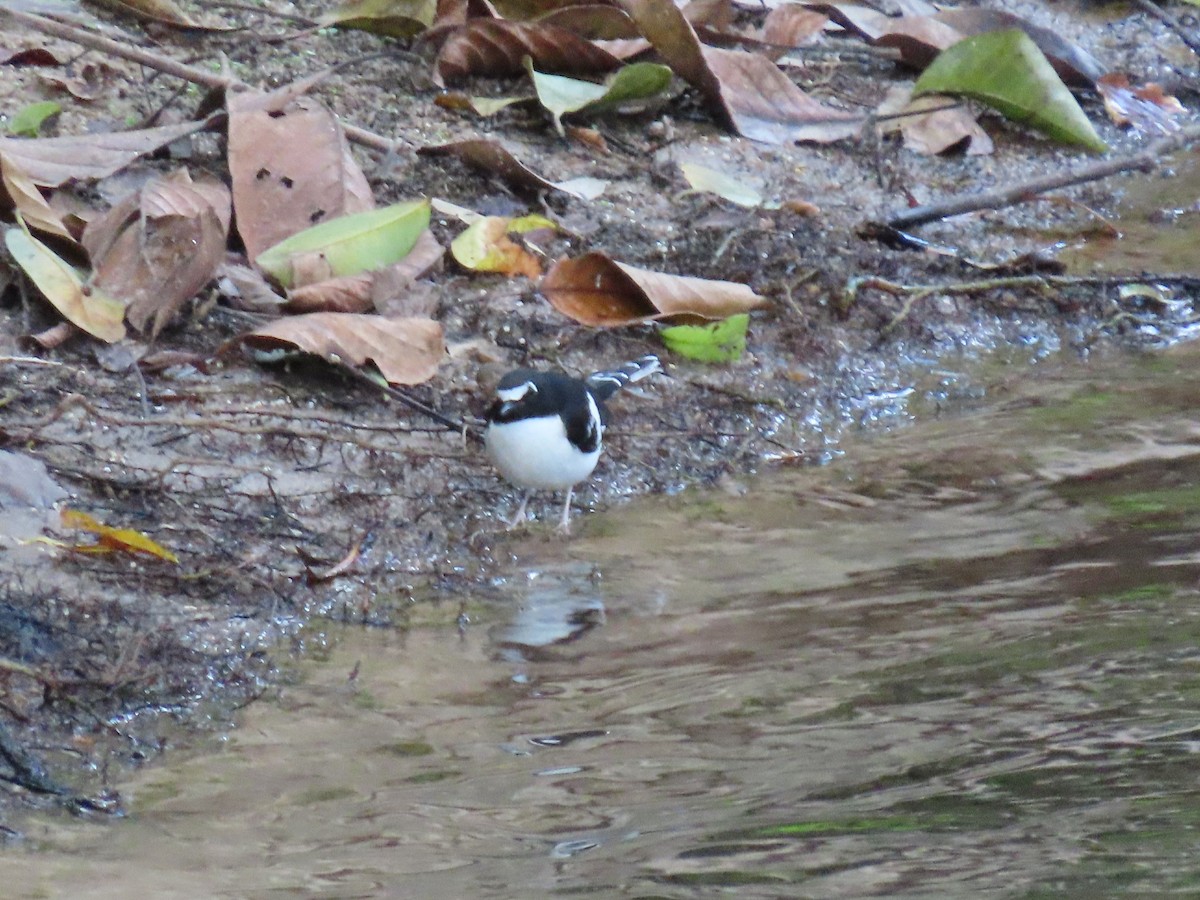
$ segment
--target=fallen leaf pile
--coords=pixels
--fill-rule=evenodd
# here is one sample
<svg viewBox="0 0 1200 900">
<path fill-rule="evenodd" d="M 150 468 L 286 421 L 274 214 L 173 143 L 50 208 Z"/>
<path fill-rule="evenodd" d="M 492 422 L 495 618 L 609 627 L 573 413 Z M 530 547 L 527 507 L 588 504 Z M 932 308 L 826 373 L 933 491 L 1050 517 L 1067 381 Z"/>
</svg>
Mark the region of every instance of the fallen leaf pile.
<svg viewBox="0 0 1200 900">
<path fill-rule="evenodd" d="M 412 198 L 380 209 L 337 116 L 306 92 L 324 76 L 317 75 L 270 92 L 227 89 L 221 111 L 199 121 L 77 137 L 34 138 L 61 107 L 51 100 L 16 111 L 0 144 L 0 211 L 13 221 L 4 234 L 9 257 L 68 323 L 104 342 L 120 341 L 129 330 L 152 341 L 215 282 L 228 303 L 276 318 L 246 333 L 242 342 L 258 350 L 289 348 L 344 365 L 372 365 L 394 383 L 413 384 L 433 377 L 444 351 L 440 327 L 414 287 L 442 264 L 443 249 L 428 231 L 432 198 Z M 830 143 L 859 137 L 868 122 L 884 133 L 899 130 L 907 147 L 921 153 L 992 153 L 993 144 L 973 115 L 981 105 L 1057 140 L 1101 153 L 1106 148 L 1069 87 L 1100 92 L 1114 121 L 1146 131 L 1167 132 L 1183 106 L 1153 85 L 1137 87 L 1059 35 L 1010 13 L 977 9 L 939 10 L 919 0 L 906 0 L 896 16 L 845 3 L 776 3 L 752 25 L 730 0 L 580 0 L 351 0 L 311 24 L 407 40 L 429 57 L 429 79 L 441 86 L 469 85 L 479 77 L 522 82 L 516 95 L 480 97 L 447 89 L 441 105 L 467 116 L 488 116 L 518 104 L 543 109 L 547 127 L 603 156 L 604 136 L 579 123 L 605 115 L 634 113 L 671 103 L 689 87 L 717 126 L 753 141 Z M 714 339 L 684 330 L 667 339 L 668 347 L 716 346 L 692 353 L 695 358 L 732 360 L 745 340 L 744 315 L 766 301 L 745 285 L 647 271 L 594 251 L 550 263 L 540 234 L 555 236 L 556 223 L 540 217 L 483 216 L 467 210 L 450 255 L 462 270 L 535 280 L 548 303 L 581 325 L 610 327 L 670 319 L 688 329 L 701 320 L 722 321 Z M 920 77 L 892 87 L 874 108 L 832 97 L 819 99 L 797 86 L 791 53 L 837 38 L 891 51 Z M 223 130 L 227 180 L 175 166 L 149 178 L 104 211 L 61 203 L 71 184 L 98 181 L 199 130 Z M 494 138 L 480 138 L 415 148 L 423 156 L 452 155 L 495 176 L 529 200 L 553 191 L 585 204 L 602 195 L 607 182 L 592 174 L 555 182 L 537 174 Z M 683 162 L 680 181 L 747 209 L 820 214 L 812 203 L 771 198 L 723 172 Z M 122 0 L 121 9 L 157 27 L 212 30 L 165 0 Z M 83 99 L 113 73 L 95 68 L 56 79 L 61 89 Z M 24 50 L 0 54 L 0 64 L 62 66 L 55 53 Z M 45 346 L 62 336 L 40 335 Z"/>
</svg>

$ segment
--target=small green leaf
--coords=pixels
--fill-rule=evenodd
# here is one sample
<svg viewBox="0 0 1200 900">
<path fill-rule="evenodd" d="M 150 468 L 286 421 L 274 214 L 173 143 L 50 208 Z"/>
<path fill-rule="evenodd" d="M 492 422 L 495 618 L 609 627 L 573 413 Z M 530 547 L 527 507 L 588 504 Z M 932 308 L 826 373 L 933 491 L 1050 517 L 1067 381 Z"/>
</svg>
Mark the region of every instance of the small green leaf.
<svg viewBox="0 0 1200 900">
<path fill-rule="evenodd" d="M 739 359 L 745 350 L 749 318 L 749 313 L 739 313 L 717 322 L 701 326 L 683 325 L 664 328 L 660 333 L 665 344 L 670 350 L 687 358 L 702 362 L 715 363 L 731 362 Z"/>
<path fill-rule="evenodd" d="M 15 113 L 10 120 L 8 128 L 11 133 L 18 136 L 37 137 L 43 124 L 50 118 L 59 114 L 62 110 L 61 105 L 53 101 L 44 101 L 27 105 Z"/>
<path fill-rule="evenodd" d="M 941 52 L 916 82 L 912 94 L 943 93 L 968 96 L 992 107 L 1011 119 L 1028 125 L 1061 142 L 1080 145 L 1099 153 L 1108 149 L 1074 98 L 1035 43 L 1020 29 L 984 33 L 962 40 Z"/>
<path fill-rule="evenodd" d="M 429 200 L 418 200 L 337 218 L 297 233 L 261 253 L 255 261 L 259 268 L 274 278 L 287 289 L 294 284 L 293 257 L 314 254 L 322 255 L 328 264 L 332 277 L 351 275 L 388 266 L 401 260 L 410 252 L 421 234 L 428 228 L 431 209 Z"/>
<path fill-rule="evenodd" d="M 531 58 L 526 57 L 525 64 L 533 81 L 539 102 L 553 115 L 556 127 L 561 132 L 561 116 L 586 110 L 596 111 L 630 102 L 646 100 L 663 93 L 670 84 L 671 70 L 666 66 L 649 63 L 635 63 L 621 68 L 607 78 L 602 84 L 538 72 L 533 69 Z"/>
</svg>

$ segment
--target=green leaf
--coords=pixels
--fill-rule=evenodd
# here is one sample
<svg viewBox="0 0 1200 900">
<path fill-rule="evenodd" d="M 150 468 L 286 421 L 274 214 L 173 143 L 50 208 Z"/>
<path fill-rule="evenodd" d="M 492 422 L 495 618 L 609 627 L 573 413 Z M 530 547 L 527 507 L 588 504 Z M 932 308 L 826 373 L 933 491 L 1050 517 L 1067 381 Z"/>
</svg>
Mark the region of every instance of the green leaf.
<svg viewBox="0 0 1200 900">
<path fill-rule="evenodd" d="M 410 252 L 421 234 L 428 228 L 431 209 L 429 200 L 418 200 L 338 218 L 297 233 L 261 253 L 255 261 L 259 268 L 274 278 L 285 288 L 293 287 L 293 257 L 315 254 L 325 257 L 332 277 L 351 275 L 388 266 L 401 260 Z"/>
<path fill-rule="evenodd" d="M 51 117 L 60 114 L 62 109 L 59 103 L 52 101 L 44 101 L 27 105 L 15 113 L 9 122 L 8 129 L 12 134 L 20 136 L 37 137 L 43 124 Z"/>
<path fill-rule="evenodd" d="M 740 358 L 746 347 L 746 339 L 749 321 L 749 313 L 739 313 L 717 322 L 701 326 L 683 325 L 664 328 L 660 333 L 665 345 L 672 351 L 692 360 L 710 363 L 732 362 Z"/>
<path fill-rule="evenodd" d="M 956 43 L 938 55 L 917 81 L 912 94 L 943 93 L 967 96 L 989 105 L 1011 119 L 1028 125 L 1061 142 L 1080 145 L 1099 153 L 1108 149 L 1052 66 L 1035 44 L 1023 31 L 1014 29 L 983 33 Z"/>
<path fill-rule="evenodd" d="M 538 72 L 533 68 L 531 59 L 526 56 L 525 65 L 531 76 L 539 101 L 553 115 L 556 128 L 562 133 L 561 117 L 569 113 L 584 111 L 596 111 L 635 101 L 647 100 L 662 93 L 670 84 L 672 71 L 664 65 L 648 63 L 636 63 L 623 67 L 612 74 L 602 84 Z"/>
<path fill-rule="evenodd" d="M 401 38 L 411 37 L 427 29 L 432 23 L 436 14 L 437 0 L 350 0 L 318 19 L 319 25 L 360 30 L 379 35 Z"/>
</svg>

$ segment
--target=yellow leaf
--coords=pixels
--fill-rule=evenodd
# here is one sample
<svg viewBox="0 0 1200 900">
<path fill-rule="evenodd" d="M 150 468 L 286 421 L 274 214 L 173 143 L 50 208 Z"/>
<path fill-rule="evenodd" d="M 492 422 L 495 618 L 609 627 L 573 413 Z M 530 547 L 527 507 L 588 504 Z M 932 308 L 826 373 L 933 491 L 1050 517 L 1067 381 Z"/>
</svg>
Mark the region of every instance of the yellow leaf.
<svg viewBox="0 0 1200 900">
<path fill-rule="evenodd" d="M 175 564 L 180 562 L 174 554 L 140 532 L 132 529 L 119 529 L 104 525 L 89 515 L 77 510 L 65 509 L 61 514 L 61 520 L 64 526 L 84 530 L 98 535 L 100 543 L 90 546 L 77 546 L 70 548 L 79 552 L 105 552 L 118 551 L 146 553 Z"/>
</svg>

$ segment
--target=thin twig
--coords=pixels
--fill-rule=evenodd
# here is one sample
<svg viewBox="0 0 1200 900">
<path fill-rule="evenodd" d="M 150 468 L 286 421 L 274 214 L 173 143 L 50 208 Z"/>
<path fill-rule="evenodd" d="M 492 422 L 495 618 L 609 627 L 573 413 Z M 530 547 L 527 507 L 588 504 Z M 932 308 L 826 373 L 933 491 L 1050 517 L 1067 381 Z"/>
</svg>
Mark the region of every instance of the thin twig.
<svg viewBox="0 0 1200 900">
<path fill-rule="evenodd" d="M 45 428 L 59 419 L 71 408 L 83 408 L 93 420 L 121 427 L 178 428 L 189 431 L 210 430 L 246 436 L 268 436 L 283 437 L 317 443 L 333 441 L 352 444 L 366 451 L 387 453 L 395 450 L 393 446 L 376 444 L 351 435 L 274 425 L 243 425 L 227 421 L 220 417 L 197 416 L 193 417 L 164 416 L 146 419 L 140 416 L 128 416 L 98 408 L 80 394 L 72 394 L 63 398 L 54 409 L 40 419 L 6 422 L 6 428 L 23 431 L 31 437 L 50 440 L 40 433 Z M 385 392 L 419 412 L 432 418 L 449 430 L 458 433 L 471 428 L 469 423 L 448 418 L 395 388 L 385 388 Z M 269 410 L 262 410 L 260 414 L 264 419 L 289 417 L 273 415 Z M 359 429 L 352 422 L 341 425 L 353 432 Z M 363 378 L 379 389 L 378 384 L 364 374 Z M 394 426 L 383 431 L 394 432 L 402 430 Z"/>
<path fill-rule="evenodd" d="M 1171 28 L 1189 49 L 1200 56 L 1200 41 L 1191 33 L 1189 29 L 1151 0 L 1135 0 L 1135 4 L 1143 10 L 1158 19 Z"/>
<path fill-rule="evenodd" d="M 47 360 L 36 357 L 0 355 L 0 363 L 58 367 L 64 365 L 61 361 Z"/>
<path fill-rule="evenodd" d="M 1150 172 L 1157 168 L 1165 155 L 1200 140 L 1200 126 L 1193 126 L 1153 142 L 1140 153 L 1108 160 L 1071 171 L 1035 178 L 991 191 L 961 196 L 917 207 L 895 214 L 886 221 L 885 228 L 905 229 L 960 214 L 986 209 L 999 209 L 1029 201 L 1048 191 L 1098 180 L 1119 173 L 1131 171 Z"/>
<path fill-rule="evenodd" d="M 229 90 L 251 89 L 250 85 L 235 78 L 180 63 L 167 57 L 85 31 L 38 15 L 0 6 L 0 17 L 6 16 L 16 22 L 43 33 L 128 60 L 209 88 Z M 396 142 L 386 137 L 347 123 L 342 123 L 342 129 L 348 139 L 360 145 L 385 153 L 394 151 Z"/>
<path fill-rule="evenodd" d="M 1048 294 L 1053 288 L 1087 286 L 1100 286 L 1111 287 L 1141 280 L 1127 275 L 1070 276 L 1039 274 L 1008 276 L 942 284 L 916 285 L 904 284 L 877 277 L 854 278 L 847 282 L 843 298 L 846 308 L 853 304 L 859 292 L 865 289 L 872 289 L 905 299 L 901 309 L 880 331 L 880 336 L 885 337 L 894 331 L 909 315 L 918 302 L 933 295 L 949 295 L 968 296 L 1003 289 L 1036 289 Z M 1188 275 L 1156 275 L 1149 279 L 1157 283 L 1193 287 L 1200 285 L 1200 277 Z"/>
<path fill-rule="evenodd" d="M 480 439 L 482 438 L 477 429 L 463 419 L 452 419 L 435 410 L 404 391 L 390 385 L 382 384 L 370 375 L 357 369 L 346 368 L 346 372 L 367 383 L 413 410 L 427 416 L 453 432 Z"/>
</svg>

